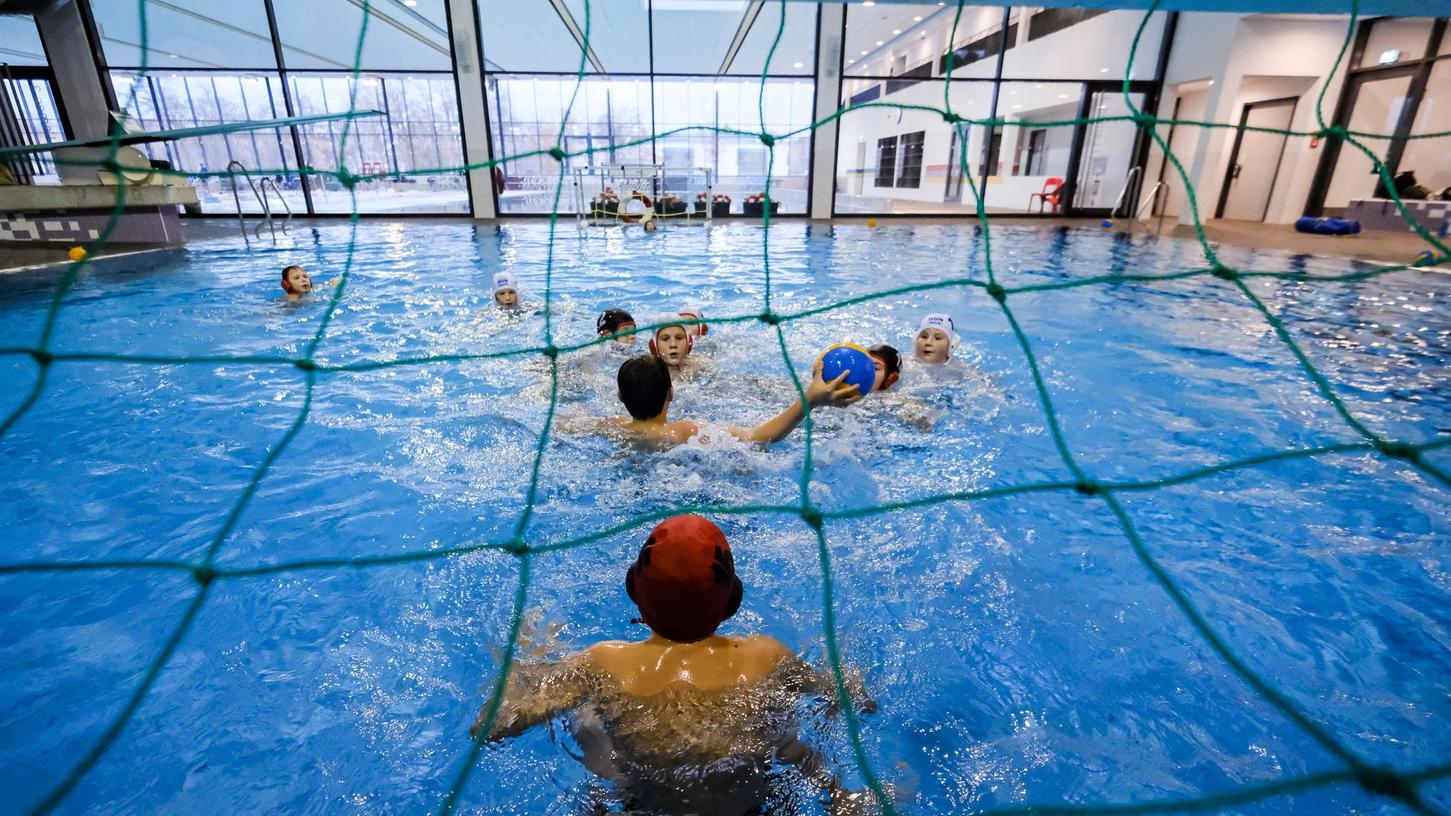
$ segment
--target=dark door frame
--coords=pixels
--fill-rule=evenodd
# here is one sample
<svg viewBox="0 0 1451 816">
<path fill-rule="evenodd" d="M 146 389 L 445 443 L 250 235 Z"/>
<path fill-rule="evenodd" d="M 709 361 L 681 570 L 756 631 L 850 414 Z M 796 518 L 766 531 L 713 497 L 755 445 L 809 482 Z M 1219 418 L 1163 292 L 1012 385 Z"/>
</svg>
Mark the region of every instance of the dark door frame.
<svg viewBox="0 0 1451 816">
<path fill-rule="evenodd" d="M 1074 205 L 1078 189 L 1078 178 L 1081 167 L 1081 153 L 1084 145 L 1088 124 L 1085 120 L 1092 118 L 1091 102 L 1095 94 L 1101 92 L 1122 93 L 1124 84 L 1122 80 L 1094 80 L 1083 82 L 1078 108 L 1075 117 L 1078 121 L 1073 130 L 1069 161 L 1064 185 L 1061 189 L 1063 205 L 1059 215 L 1073 217 L 1091 216 L 1096 217 L 1109 215 L 1112 208 L 1081 208 Z M 1151 113 L 1157 106 L 1157 90 L 1159 83 L 1153 80 L 1136 80 L 1129 83 L 1128 93 L 1144 95 L 1141 110 Z M 1144 124 L 1136 127 L 1129 167 L 1143 166 L 1150 138 Z M 1136 184 L 1142 185 L 1141 175 Z"/>
<path fill-rule="evenodd" d="M 1220 191 L 1214 217 L 1218 219 L 1223 217 L 1229 194 L 1231 181 L 1237 177 L 1237 161 L 1249 114 L 1253 109 L 1262 108 L 1290 106 L 1290 119 L 1292 124 L 1299 100 L 1299 96 L 1290 96 L 1247 103 L 1243 107 L 1239 124 Z M 1267 215 L 1274 188 L 1283 159 L 1285 147 L 1288 143 L 1288 136 L 1286 136 L 1276 160 L 1275 167 L 1270 183 L 1270 196 L 1266 200 L 1264 209 L 1259 220 L 1262 223 Z"/>
</svg>

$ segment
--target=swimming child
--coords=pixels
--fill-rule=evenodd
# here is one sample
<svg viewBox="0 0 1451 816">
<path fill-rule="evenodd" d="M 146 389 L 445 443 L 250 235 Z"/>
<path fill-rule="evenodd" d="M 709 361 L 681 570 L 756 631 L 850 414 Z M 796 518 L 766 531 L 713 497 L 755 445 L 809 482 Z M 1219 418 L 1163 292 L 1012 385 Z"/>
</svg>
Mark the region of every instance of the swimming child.
<svg viewBox="0 0 1451 816">
<path fill-rule="evenodd" d="M 310 276 L 301 265 L 291 265 L 284 268 L 281 273 L 281 287 L 285 293 L 283 300 L 291 302 L 298 301 L 312 292 L 314 287 Z M 341 275 L 327 282 L 324 286 L 335 286 L 342 280 Z"/>
<path fill-rule="evenodd" d="M 699 309 L 688 308 L 680 311 L 675 315 L 663 316 L 654 321 L 658 325 L 649 346 L 652 354 L 661 359 L 670 367 L 681 367 L 692 352 L 695 338 L 703 336 L 708 333 L 708 325 L 703 322 Z M 678 318 L 685 318 L 680 323 L 668 322 Z"/>
<path fill-rule="evenodd" d="M 919 329 L 914 342 L 914 358 L 920 362 L 935 365 L 946 363 L 950 359 L 953 347 L 958 342 L 953 319 L 945 313 L 933 313 L 924 317 L 919 325 Z"/>
<path fill-rule="evenodd" d="M 610 308 L 601 313 L 597 318 L 596 326 L 598 336 L 611 336 L 617 342 L 632 346 L 635 342 L 635 322 L 632 316 L 625 310 L 618 308 Z"/>
<path fill-rule="evenodd" d="M 897 349 L 889 345 L 880 344 L 870 347 L 867 351 L 873 362 L 875 370 L 875 374 L 872 392 L 884 392 L 899 380 L 901 371 L 901 356 Z"/>
<path fill-rule="evenodd" d="M 493 277 L 493 297 L 495 302 L 500 308 L 513 310 L 520 307 L 519 284 L 517 277 L 513 274 L 508 272 L 498 272 Z"/>
<path fill-rule="evenodd" d="M 630 416 L 611 419 L 615 426 L 643 441 L 667 445 L 684 443 L 701 432 L 699 424 L 690 420 L 669 421 L 667 414 L 673 395 L 670 368 L 660 356 L 641 356 L 630 358 L 622 364 L 617 374 L 618 396 Z M 784 438 L 803 421 L 808 409 L 798 399 L 775 417 L 753 428 L 730 426 L 726 430 L 742 441 L 773 443 Z M 805 389 L 806 403 L 812 408 L 824 406 L 846 406 L 862 398 L 855 385 L 845 385 L 846 371 L 830 382 L 823 381 L 819 362 L 813 371 L 813 379 Z"/>
<path fill-rule="evenodd" d="M 741 608 L 744 592 L 729 543 L 718 526 L 698 515 L 677 515 L 655 526 L 625 574 L 623 588 L 652 634 L 642 642 L 604 641 L 552 663 L 516 664 L 506 683 L 496 720 L 486 733 L 483 711 L 469 731 L 477 739 L 497 742 L 564 716 L 586 767 L 613 784 L 615 801 L 628 813 L 742 814 L 773 811 L 769 805 L 784 794 L 771 788 L 773 763 L 789 763 L 799 768 L 807 780 L 829 795 L 831 812 L 857 811 L 870 804 L 870 793 L 846 791 L 818 752 L 798 739 L 795 707 L 804 697 L 837 700 L 831 673 L 816 669 L 781 642 L 764 634 L 721 636 L 715 632 Z M 847 691 L 853 706 L 868 714 L 876 711 L 857 672 L 847 670 Z"/>
</svg>

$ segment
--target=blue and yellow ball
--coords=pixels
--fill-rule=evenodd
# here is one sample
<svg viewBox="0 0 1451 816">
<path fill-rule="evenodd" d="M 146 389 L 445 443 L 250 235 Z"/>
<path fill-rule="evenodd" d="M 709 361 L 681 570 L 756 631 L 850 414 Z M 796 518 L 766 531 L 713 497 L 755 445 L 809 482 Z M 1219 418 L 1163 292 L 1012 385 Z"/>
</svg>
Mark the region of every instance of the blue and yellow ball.
<svg viewBox="0 0 1451 816">
<path fill-rule="evenodd" d="M 843 383 L 857 386 L 860 393 L 864 395 L 872 391 L 876 373 L 872 357 L 864 348 L 852 343 L 838 343 L 825 350 L 820 358 L 823 380 L 829 382 L 845 373 L 846 377 Z"/>
</svg>

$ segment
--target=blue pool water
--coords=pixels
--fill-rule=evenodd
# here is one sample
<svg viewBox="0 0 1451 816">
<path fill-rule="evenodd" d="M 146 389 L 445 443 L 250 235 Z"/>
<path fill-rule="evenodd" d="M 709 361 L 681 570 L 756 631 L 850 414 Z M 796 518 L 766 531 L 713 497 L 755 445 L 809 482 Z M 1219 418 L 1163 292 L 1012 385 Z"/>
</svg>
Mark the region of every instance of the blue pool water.
<svg viewBox="0 0 1451 816">
<path fill-rule="evenodd" d="M 908 813 L 957 813 L 1026 804 L 1090 804 L 1178 798 L 1339 769 L 1337 761 L 1256 694 L 1199 638 L 1133 552 L 1102 499 L 1058 491 L 927 506 L 827 524 L 841 646 L 881 707 L 862 719 L 865 751 Z M 469 748 L 466 731 L 495 675 L 516 589 L 517 559 L 489 550 L 399 565 L 294 571 L 220 581 L 127 729 L 59 808 L 64 813 L 413 813 L 437 811 Z M 1360 453 L 1267 463 L 1158 490 L 1120 494 L 1148 547 L 1246 662 L 1366 761 L 1414 770 L 1451 757 L 1451 564 L 1447 491 L 1403 463 Z M 547 361 L 529 356 L 319 374 L 309 422 L 277 462 L 218 553 L 221 568 L 446 548 L 507 539 L 517 521 L 549 395 Z M 69 361 L 53 366 L 42 400 L 0 442 L 4 562 L 201 558 L 256 467 L 301 408 L 303 372 L 284 364 L 143 365 Z M 1090 287 L 1012 296 L 1077 460 L 1098 481 L 1154 479 L 1264 452 L 1357 441 L 1256 310 L 1226 282 L 1204 279 Z M 784 324 L 788 351 L 798 373 L 832 342 L 892 343 L 908 353 L 916 321 L 927 311 L 951 311 L 962 333 L 959 376 L 939 381 L 908 371 L 904 396 L 818 414 L 812 499 L 827 511 L 1068 477 L 1049 436 L 1026 362 L 998 307 L 980 288 L 887 297 Z M 6 813 L 31 808 L 66 775 L 118 713 L 198 590 L 186 572 L 125 571 L 0 574 L 0 780 Z M 300 262 L 321 282 L 344 270 L 349 224 L 295 230 L 279 247 L 225 240 L 96 264 L 66 297 L 51 348 L 58 352 L 298 356 L 316 330 L 327 303 L 278 304 L 276 270 Z M 542 344 L 541 315 L 502 316 L 490 307 L 490 273 L 515 271 L 533 305 L 542 301 L 548 225 L 362 224 L 347 289 L 316 356 L 326 364 L 506 350 Z M 1391 439 L 1425 443 L 1451 434 L 1451 278 L 1404 270 L 1357 284 L 1251 281 L 1361 421 Z M 548 545 L 678 505 L 792 503 L 805 449 L 801 431 L 770 451 L 719 440 L 647 455 L 595 436 L 557 433 L 546 448 L 529 542 Z M 571 224 L 554 244 L 555 332 L 561 346 L 590 340 L 596 311 L 621 304 L 642 318 L 689 302 L 712 316 L 758 313 L 763 292 L 761 228 L 575 234 Z M 983 238 L 971 226 L 824 227 L 785 222 L 770 229 L 773 309 L 786 315 L 861 294 L 983 271 Z M 822 662 L 822 592 L 815 536 L 796 516 L 762 514 L 716 517 L 734 545 L 746 602 L 722 633 L 766 632 Z M 540 653 L 555 655 L 601 638 L 642 638 L 622 576 L 647 526 L 534 558 L 527 617 Z M 1074 231 L 993 228 L 994 268 L 1008 286 L 1118 273 L 1169 273 L 1203 265 L 1195 244 Z M 677 385 L 673 416 L 758 423 L 792 394 L 771 327 L 754 321 L 715 326 L 696 351 L 709 365 Z M 483 751 L 459 807 L 469 813 L 572 813 L 590 783 L 563 729 L 543 729 Z M 612 354 L 595 348 L 561 356 L 560 421 L 614 414 Z M 34 344 L 53 290 L 54 274 L 20 273 L 0 279 L 0 347 Z M 1401 812 L 1394 802 L 1344 784 L 1233 807 L 1239 813 Z M 1223 247 L 1222 260 L 1243 268 L 1338 274 L 1350 263 Z M 0 356 L 0 412 L 19 404 L 37 376 L 29 357 Z M 842 723 L 807 726 L 852 786 L 860 784 Z M 1451 808 L 1451 783 L 1424 786 L 1427 802 Z M 818 812 L 802 793 L 783 812 Z M 1426 456 L 1451 468 L 1451 447 Z"/>
</svg>

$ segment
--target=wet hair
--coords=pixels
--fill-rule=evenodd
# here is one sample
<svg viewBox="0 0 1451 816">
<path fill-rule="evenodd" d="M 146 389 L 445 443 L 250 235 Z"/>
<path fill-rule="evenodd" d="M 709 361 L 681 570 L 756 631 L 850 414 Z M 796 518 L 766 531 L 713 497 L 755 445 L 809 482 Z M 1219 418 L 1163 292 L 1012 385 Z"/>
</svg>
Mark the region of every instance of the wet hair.
<svg viewBox="0 0 1451 816">
<path fill-rule="evenodd" d="M 664 411 L 671 389 L 671 380 L 668 367 L 663 360 L 649 355 L 641 355 L 626 360 L 620 367 L 617 377 L 619 397 L 629 414 L 637 420 L 649 420 L 659 415 Z"/>
<path fill-rule="evenodd" d="M 882 361 L 886 374 L 900 374 L 901 368 L 901 355 L 897 349 L 889 345 L 879 344 L 869 348 L 868 353 Z"/>
<path fill-rule="evenodd" d="M 293 270 L 306 271 L 299 265 L 290 265 L 283 268 L 281 272 L 281 284 L 284 291 L 290 293 L 294 292 L 288 277 L 288 273 Z"/>
</svg>

